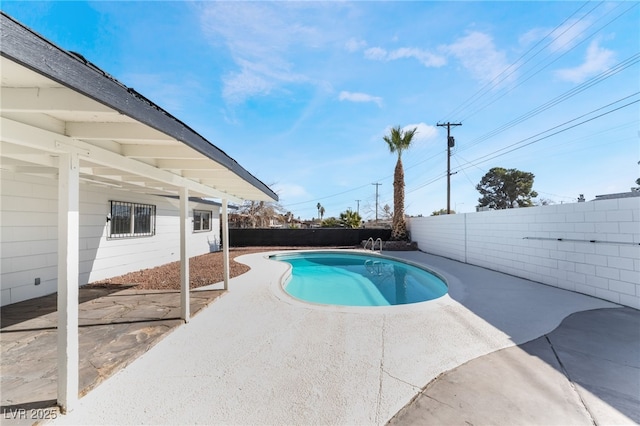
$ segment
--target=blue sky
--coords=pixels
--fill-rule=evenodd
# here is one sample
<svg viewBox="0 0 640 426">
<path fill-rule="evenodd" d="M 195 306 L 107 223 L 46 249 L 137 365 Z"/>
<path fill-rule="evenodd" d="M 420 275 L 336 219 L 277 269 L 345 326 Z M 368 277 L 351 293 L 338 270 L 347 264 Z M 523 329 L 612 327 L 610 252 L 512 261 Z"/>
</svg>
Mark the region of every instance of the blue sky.
<svg viewBox="0 0 640 426">
<path fill-rule="evenodd" d="M 1 10 L 63 48 L 77 52 L 126 85 L 132 87 L 193 128 L 278 192 L 283 207 L 304 219 L 317 216 L 316 203 L 322 203 L 329 217 L 351 208 L 367 218 L 374 217 L 376 183 L 380 183 L 378 203 L 393 205 L 392 177 L 396 159 L 381 139 L 391 126 L 418 127 L 414 145 L 403 156 L 406 185 L 406 213 L 425 216 L 446 206 L 446 129 L 437 123 L 462 122 L 451 130 L 456 142 L 451 161 L 451 208 L 461 212 L 475 211 L 479 196 L 475 186 L 491 167 L 515 168 L 535 174 L 534 188 L 540 197 L 557 202 L 574 202 L 580 193 L 589 200 L 600 194 L 629 191 L 640 174 L 640 94 L 640 3 L 634 2 L 211 2 L 147 1 L 89 2 L 2 1 Z"/>
</svg>

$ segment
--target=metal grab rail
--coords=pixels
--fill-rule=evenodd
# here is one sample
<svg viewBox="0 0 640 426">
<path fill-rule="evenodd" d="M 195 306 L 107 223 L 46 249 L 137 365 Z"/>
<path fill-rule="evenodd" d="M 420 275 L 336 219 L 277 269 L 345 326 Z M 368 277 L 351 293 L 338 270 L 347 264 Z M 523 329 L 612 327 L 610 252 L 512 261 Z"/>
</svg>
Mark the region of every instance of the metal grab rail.
<svg viewBox="0 0 640 426">
<path fill-rule="evenodd" d="M 366 242 L 364 246 L 364 250 L 366 250 L 369 243 L 369 241 L 371 241 L 372 247 L 372 252 L 374 249 L 375 243 L 372 237 L 370 237 Z"/>
<path fill-rule="evenodd" d="M 381 239 L 382 238 L 377 238 L 373 244 L 372 248 L 372 252 L 373 250 L 375 253 L 375 249 L 376 243 L 380 242 L 379 248 L 379 252 L 380 254 L 382 253 L 382 249 L 383 243 Z"/>
<path fill-rule="evenodd" d="M 369 246 L 369 241 L 371 241 L 371 251 L 375 252 L 376 246 L 377 245 L 379 241 L 379 251 L 380 255 L 382 253 L 382 249 L 383 243 L 381 238 L 378 238 L 374 241 L 372 237 L 371 237 L 365 242 L 364 246 L 364 250 L 367 250 L 368 244 Z"/>
</svg>

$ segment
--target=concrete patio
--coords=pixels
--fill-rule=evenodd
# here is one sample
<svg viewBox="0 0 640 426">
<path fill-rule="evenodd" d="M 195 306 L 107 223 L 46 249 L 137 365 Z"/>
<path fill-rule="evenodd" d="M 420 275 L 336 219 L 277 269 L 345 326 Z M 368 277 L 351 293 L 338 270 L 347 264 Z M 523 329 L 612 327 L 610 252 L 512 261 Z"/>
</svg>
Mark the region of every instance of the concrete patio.
<svg viewBox="0 0 640 426">
<path fill-rule="evenodd" d="M 230 281 L 230 291 L 183 326 L 178 327 L 147 352 L 83 397 L 74 411 L 53 421 L 57 424 L 386 424 L 458 424 L 468 421 L 478 424 L 633 424 L 640 421 L 640 312 L 608 302 L 419 252 L 394 252 L 388 254 L 428 266 L 448 280 L 450 294 L 434 301 L 404 306 L 368 308 L 314 306 L 292 299 L 280 288 L 281 279 L 287 274 L 288 265 L 266 259 L 266 254 L 247 255 L 237 259 L 251 266 L 251 271 Z M 5 331 L 3 327 L 3 406 L 5 398 Z M 103 339 L 97 333 L 92 347 L 99 347 Z M 30 371 L 25 360 L 16 360 L 24 371 Z"/>
</svg>

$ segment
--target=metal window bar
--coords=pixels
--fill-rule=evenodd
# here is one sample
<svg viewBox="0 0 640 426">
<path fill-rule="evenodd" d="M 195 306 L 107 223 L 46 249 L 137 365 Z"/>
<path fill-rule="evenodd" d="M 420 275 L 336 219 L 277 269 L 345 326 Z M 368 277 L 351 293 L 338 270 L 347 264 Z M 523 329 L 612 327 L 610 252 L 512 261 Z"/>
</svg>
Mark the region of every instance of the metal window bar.
<svg viewBox="0 0 640 426">
<path fill-rule="evenodd" d="M 193 228 L 194 232 L 207 231 L 211 231 L 211 220 L 212 212 L 205 210 L 194 210 L 193 217 L 193 224 L 194 224 Z"/>
<path fill-rule="evenodd" d="M 156 206 L 152 205 L 117 201 L 110 201 L 111 207 L 111 214 L 109 238 L 128 238 L 155 235 L 155 228 Z"/>
</svg>

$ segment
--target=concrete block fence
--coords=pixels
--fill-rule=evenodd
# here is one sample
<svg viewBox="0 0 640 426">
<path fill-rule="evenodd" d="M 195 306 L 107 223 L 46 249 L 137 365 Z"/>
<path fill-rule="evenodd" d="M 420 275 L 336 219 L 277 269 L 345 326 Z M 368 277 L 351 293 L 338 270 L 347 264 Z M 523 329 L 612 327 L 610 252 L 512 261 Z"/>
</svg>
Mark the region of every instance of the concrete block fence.
<svg viewBox="0 0 640 426">
<path fill-rule="evenodd" d="M 635 308 L 640 310 L 640 197 L 632 197 L 588 202 L 461 214 L 413 218 L 408 222 L 412 240 L 417 242 L 420 250 L 456 260 L 599 298 Z"/>
</svg>

